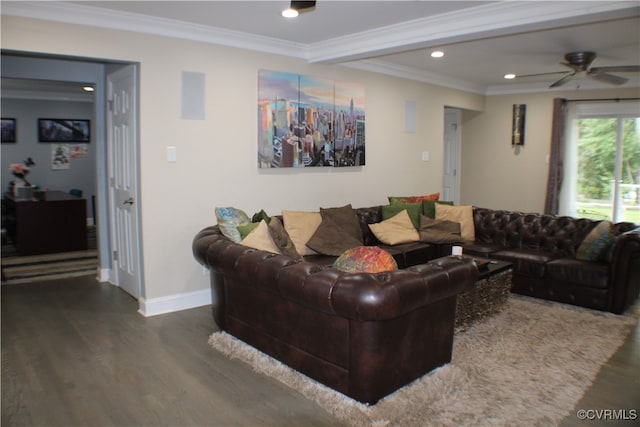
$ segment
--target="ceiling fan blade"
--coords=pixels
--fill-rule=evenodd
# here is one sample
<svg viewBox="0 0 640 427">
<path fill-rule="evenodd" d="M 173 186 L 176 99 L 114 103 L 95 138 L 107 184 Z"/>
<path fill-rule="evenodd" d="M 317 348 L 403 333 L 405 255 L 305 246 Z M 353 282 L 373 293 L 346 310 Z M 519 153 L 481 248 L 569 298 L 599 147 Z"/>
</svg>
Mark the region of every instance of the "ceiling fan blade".
<svg viewBox="0 0 640 427">
<path fill-rule="evenodd" d="M 557 81 L 550 85 L 550 88 L 558 87 L 563 85 L 570 81 L 576 74 L 575 72 L 568 74 Z"/>
<path fill-rule="evenodd" d="M 640 65 L 629 65 L 625 66 L 614 66 L 598 67 L 594 67 L 589 70 L 593 73 L 608 72 L 640 72 Z"/>
<path fill-rule="evenodd" d="M 568 71 L 558 71 L 556 72 L 537 73 L 531 74 L 520 74 L 516 75 L 516 78 L 522 78 L 533 77 L 549 75 L 564 74 L 568 73 L 566 72 Z"/>
<path fill-rule="evenodd" d="M 593 79 L 603 82 L 616 85 L 621 85 L 627 82 L 629 79 L 622 77 L 602 72 L 595 72 L 591 71 L 587 73 L 587 76 Z"/>
</svg>

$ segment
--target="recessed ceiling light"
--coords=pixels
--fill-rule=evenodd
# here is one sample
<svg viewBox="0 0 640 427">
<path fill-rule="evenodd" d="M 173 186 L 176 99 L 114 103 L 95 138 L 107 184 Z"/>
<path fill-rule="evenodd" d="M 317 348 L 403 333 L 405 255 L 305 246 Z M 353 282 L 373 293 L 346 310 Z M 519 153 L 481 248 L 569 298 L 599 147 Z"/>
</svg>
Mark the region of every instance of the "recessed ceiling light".
<svg viewBox="0 0 640 427">
<path fill-rule="evenodd" d="M 90 86 L 88 85 L 83 87 L 83 90 L 87 92 L 93 92 L 95 90 L 93 86 Z"/>
<path fill-rule="evenodd" d="M 508 73 L 504 75 L 504 79 L 513 79 L 517 76 L 516 75 L 512 73 Z"/>
<path fill-rule="evenodd" d="M 443 51 L 434 51 L 429 55 L 433 58 L 441 58 L 445 55 Z"/>
<path fill-rule="evenodd" d="M 282 16 L 288 18 L 293 18 L 298 16 L 299 14 L 297 10 L 292 8 L 287 8 L 281 12 Z"/>
</svg>

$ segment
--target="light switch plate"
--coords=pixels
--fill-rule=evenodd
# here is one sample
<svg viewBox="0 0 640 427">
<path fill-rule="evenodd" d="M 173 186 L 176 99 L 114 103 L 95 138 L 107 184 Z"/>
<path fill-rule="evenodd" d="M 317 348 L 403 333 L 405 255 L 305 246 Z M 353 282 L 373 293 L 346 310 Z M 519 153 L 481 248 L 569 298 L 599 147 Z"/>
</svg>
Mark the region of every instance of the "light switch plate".
<svg viewBox="0 0 640 427">
<path fill-rule="evenodd" d="M 429 161 L 430 159 L 430 155 L 429 151 L 423 151 L 422 154 L 422 160 L 425 161 Z"/>
<path fill-rule="evenodd" d="M 177 151 L 175 146 L 167 146 L 166 151 L 167 157 L 167 161 L 173 163 L 177 161 Z"/>
</svg>

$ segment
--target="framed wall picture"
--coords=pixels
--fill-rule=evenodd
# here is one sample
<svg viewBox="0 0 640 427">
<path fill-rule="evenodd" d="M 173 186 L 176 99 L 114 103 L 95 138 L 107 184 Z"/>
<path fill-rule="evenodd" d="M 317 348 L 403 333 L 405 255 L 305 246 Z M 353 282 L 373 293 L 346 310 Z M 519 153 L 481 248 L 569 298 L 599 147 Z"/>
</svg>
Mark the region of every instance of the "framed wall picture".
<svg viewBox="0 0 640 427">
<path fill-rule="evenodd" d="M 526 108 L 526 104 L 513 104 L 512 131 L 512 146 L 520 146 L 524 145 L 525 129 Z"/>
<path fill-rule="evenodd" d="M 38 130 L 39 142 L 44 143 L 54 143 L 58 142 L 69 143 L 90 143 L 90 120 L 66 119 L 38 119 Z"/>
<path fill-rule="evenodd" d="M 16 118 L 1 118 L 1 143 L 17 143 L 16 134 Z"/>
</svg>

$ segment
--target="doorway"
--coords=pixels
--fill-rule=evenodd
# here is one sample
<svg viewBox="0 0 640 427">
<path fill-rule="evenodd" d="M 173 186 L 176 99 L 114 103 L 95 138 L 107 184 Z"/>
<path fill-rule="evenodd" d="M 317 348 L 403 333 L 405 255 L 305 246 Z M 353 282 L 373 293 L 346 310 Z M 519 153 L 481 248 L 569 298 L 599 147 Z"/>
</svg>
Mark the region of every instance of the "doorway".
<svg viewBox="0 0 640 427">
<path fill-rule="evenodd" d="M 91 144 L 97 160 L 95 164 L 96 192 L 95 215 L 97 219 L 96 229 L 99 264 L 97 278 L 101 282 L 109 282 L 119 286 L 114 260 L 113 239 L 123 235 L 123 232 L 115 232 L 108 186 L 108 159 L 106 134 L 107 100 L 107 92 L 106 88 L 107 74 L 129 65 L 133 65 L 133 80 L 137 83 L 138 76 L 135 64 L 128 64 L 106 60 L 83 58 L 58 57 L 24 52 L 2 51 L 2 77 L 25 79 L 41 82 L 50 81 L 71 83 L 75 82 L 90 83 L 95 86 L 94 99 L 94 114 L 92 124 L 95 140 Z M 126 235 L 135 237 L 138 263 L 136 273 L 138 291 L 131 294 L 137 299 L 144 294 L 142 287 L 142 277 L 139 238 L 139 233 L 135 232 Z M 135 224 L 139 224 L 140 213 L 138 205 L 133 207 L 132 216 L 136 219 Z M 137 156 L 133 162 L 128 164 L 136 175 L 139 168 Z M 137 125 L 137 90 L 132 93 L 135 98 L 135 113 L 133 117 Z M 132 142 L 137 153 L 138 142 L 136 129 Z M 132 158 L 122 159 L 131 162 Z"/>
<path fill-rule="evenodd" d="M 440 199 L 454 202 L 457 206 L 460 201 L 460 176 L 461 138 L 461 110 L 452 108 L 445 108 L 444 113 L 444 150 L 443 181 L 443 186 Z"/>
</svg>

